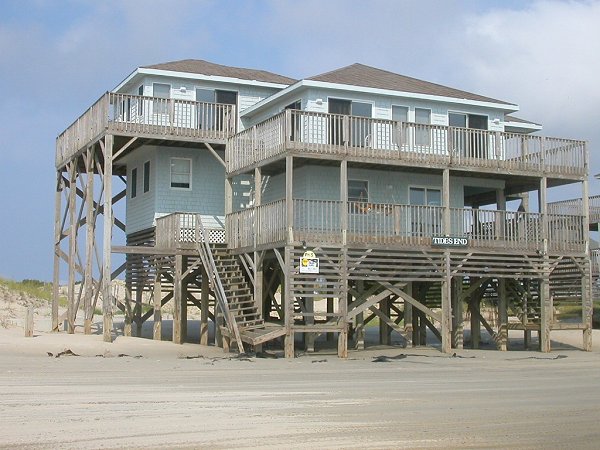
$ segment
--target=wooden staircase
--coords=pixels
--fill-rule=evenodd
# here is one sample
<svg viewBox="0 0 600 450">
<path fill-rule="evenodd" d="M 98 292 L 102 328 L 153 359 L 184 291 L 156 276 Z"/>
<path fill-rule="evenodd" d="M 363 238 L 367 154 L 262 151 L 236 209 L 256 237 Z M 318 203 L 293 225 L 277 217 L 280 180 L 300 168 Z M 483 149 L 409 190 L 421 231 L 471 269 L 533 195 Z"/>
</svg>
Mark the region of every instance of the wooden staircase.
<svg viewBox="0 0 600 450">
<path fill-rule="evenodd" d="M 229 310 L 236 322 L 240 332 L 264 328 L 264 321 L 255 303 L 253 296 L 252 288 L 246 279 L 236 257 L 230 254 L 224 246 L 213 246 L 213 252 L 216 270 L 222 282 L 229 306 Z"/>
</svg>

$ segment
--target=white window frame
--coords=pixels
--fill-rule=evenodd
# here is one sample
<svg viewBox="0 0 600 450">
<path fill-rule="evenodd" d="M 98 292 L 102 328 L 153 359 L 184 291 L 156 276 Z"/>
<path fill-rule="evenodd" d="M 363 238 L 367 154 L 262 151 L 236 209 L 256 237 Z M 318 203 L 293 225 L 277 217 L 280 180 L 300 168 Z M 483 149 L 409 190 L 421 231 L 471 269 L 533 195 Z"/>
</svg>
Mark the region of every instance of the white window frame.
<svg viewBox="0 0 600 450">
<path fill-rule="evenodd" d="M 170 175 L 170 181 L 169 183 L 170 189 L 177 190 L 183 190 L 187 191 L 192 190 L 192 178 L 193 180 L 192 173 L 193 167 L 192 158 L 176 157 L 171 157 L 169 161 Z M 189 187 L 173 186 L 173 166 L 172 162 L 175 160 L 181 160 L 188 161 L 189 165 Z"/>
<path fill-rule="evenodd" d="M 144 162 L 142 172 L 142 178 L 143 182 L 142 186 L 143 194 L 150 192 L 151 188 L 151 175 L 152 165 L 150 160 L 148 160 Z M 147 164 L 148 169 L 147 174 L 145 169 Z M 147 181 L 148 188 L 146 191 L 146 182 Z"/>
<path fill-rule="evenodd" d="M 347 189 L 349 192 L 349 186 L 350 182 L 357 182 L 366 183 L 366 186 L 367 198 L 354 200 L 356 199 L 350 199 L 349 194 L 348 197 L 348 201 L 351 202 L 364 202 L 368 203 L 370 194 L 369 193 L 369 180 L 363 179 L 348 178 L 347 181 Z"/>
<path fill-rule="evenodd" d="M 130 199 L 133 199 L 137 197 L 138 172 L 138 169 L 139 168 L 135 167 L 131 169 L 130 176 L 131 183 L 130 186 Z"/>
</svg>

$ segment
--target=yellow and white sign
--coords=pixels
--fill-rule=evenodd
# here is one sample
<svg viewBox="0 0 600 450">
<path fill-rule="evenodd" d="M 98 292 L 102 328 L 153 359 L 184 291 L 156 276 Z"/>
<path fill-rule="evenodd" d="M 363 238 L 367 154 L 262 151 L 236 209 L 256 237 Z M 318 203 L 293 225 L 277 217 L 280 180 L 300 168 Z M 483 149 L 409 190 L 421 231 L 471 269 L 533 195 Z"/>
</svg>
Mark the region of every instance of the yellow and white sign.
<svg viewBox="0 0 600 450">
<path fill-rule="evenodd" d="M 300 259 L 299 270 L 300 274 L 319 274 L 319 260 L 312 251 L 306 251 Z"/>
</svg>

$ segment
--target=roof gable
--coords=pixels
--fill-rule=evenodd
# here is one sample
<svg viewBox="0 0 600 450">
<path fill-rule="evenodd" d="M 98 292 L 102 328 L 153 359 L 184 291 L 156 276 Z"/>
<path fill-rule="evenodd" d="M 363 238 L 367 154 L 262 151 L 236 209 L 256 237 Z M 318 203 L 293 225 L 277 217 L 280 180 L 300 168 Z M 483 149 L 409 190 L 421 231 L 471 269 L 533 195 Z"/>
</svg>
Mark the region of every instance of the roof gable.
<svg viewBox="0 0 600 450">
<path fill-rule="evenodd" d="M 357 63 L 351 65 L 315 76 L 306 79 L 310 80 L 331 83 L 373 88 L 453 98 L 496 103 L 510 104 L 510 102 L 503 101 L 460 90 L 406 76 L 361 64 Z"/>
<path fill-rule="evenodd" d="M 217 64 L 202 60 L 187 59 L 185 60 L 175 61 L 147 66 L 142 66 L 142 68 L 199 74 L 210 76 L 217 76 L 241 79 L 245 80 L 256 81 L 289 85 L 296 81 L 294 79 L 263 70 L 250 69 L 233 67 Z"/>
</svg>

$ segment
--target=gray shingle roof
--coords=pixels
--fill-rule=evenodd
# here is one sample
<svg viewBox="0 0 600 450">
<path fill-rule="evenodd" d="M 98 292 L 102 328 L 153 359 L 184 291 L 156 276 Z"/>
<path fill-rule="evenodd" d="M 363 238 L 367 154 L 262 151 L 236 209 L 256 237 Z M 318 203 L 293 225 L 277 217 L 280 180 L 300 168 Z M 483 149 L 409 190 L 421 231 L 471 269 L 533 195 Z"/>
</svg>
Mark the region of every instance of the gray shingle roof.
<svg viewBox="0 0 600 450">
<path fill-rule="evenodd" d="M 526 119 L 520 118 L 510 115 L 505 115 L 505 121 L 513 122 L 518 123 L 523 123 L 532 124 L 536 125 L 541 126 L 541 124 L 536 123 L 532 121 Z"/>
<path fill-rule="evenodd" d="M 142 67 L 146 68 L 200 74 L 210 76 L 218 76 L 266 82 L 283 84 L 288 85 L 297 81 L 294 79 L 266 71 L 260 70 L 232 67 L 213 63 L 202 60 L 187 59 L 187 60 L 174 61 Z"/>
<path fill-rule="evenodd" d="M 341 84 L 374 88 L 439 96 L 479 101 L 508 104 L 512 103 L 491 98 L 429 82 L 417 79 L 380 69 L 357 63 L 351 65 L 312 77 L 307 79 L 310 80 Z"/>
</svg>

